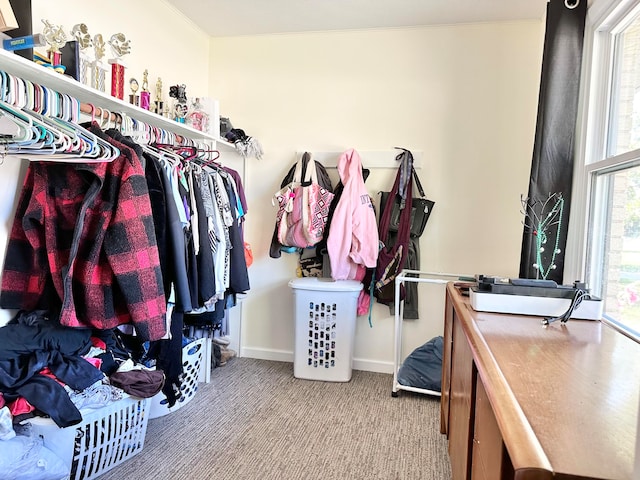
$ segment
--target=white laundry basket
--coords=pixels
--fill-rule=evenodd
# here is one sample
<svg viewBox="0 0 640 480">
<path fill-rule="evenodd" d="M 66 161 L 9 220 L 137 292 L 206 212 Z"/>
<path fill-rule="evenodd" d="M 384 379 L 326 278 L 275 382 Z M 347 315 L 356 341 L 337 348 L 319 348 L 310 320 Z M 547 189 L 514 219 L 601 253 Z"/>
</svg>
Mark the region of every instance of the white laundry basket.
<svg viewBox="0 0 640 480">
<path fill-rule="evenodd" d="M 169 407 L 169 403 L 165 394 L 161 391 L 151 398 L 150 411 L 149 419 L 154 419 L 171 413 L 181 408 L 190 402 L 195 396 L 198 386 L 199 375 L 204 358 L 207 342 L 211 341 L 207 338 L 201 338 L 185 345 L 182 350 L 183 370 L 180 379 L 180 386 L 176 402 L 172 407 Z"/>
<path fill-rule="evenodd" d="M 141 399 L 127 396 L 98 409 L 82 409 L 82 423 L 60 429 L 52 420 L 38 417 L 29 420 L 33 433 L 43 439 L 44 445 L 55 453 L 66 465 L 70 472 L 70 480 L 91 480 L 112 469 L 143 450 L 148 422 L 150 399 Z"/>
<path fill-rule="evenodd" d="M 350 280 L 337 281 L 321 278 L 309 277 L 291 280 L 288 285 L 293 289 L 294 299 L 295 326 L 294 363 L 294 377 L 302 379 L 345 382 L 351 380 L 357 309 L 357 302 L 362 286 L 361 282 Z"/>
</svg>

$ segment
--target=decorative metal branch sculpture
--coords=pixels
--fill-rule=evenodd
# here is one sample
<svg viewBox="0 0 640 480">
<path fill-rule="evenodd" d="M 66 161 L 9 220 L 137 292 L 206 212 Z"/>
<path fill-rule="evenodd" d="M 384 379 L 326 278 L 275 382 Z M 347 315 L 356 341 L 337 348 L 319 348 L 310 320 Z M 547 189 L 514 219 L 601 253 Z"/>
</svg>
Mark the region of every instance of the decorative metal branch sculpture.
<svg viewBox="0 0 640 480">
<path fill-rule="evenodd" d="M 552 193 L 544 200 L 532 200 L 528 198 L 521 197 L 521 202 L 523 209 L 521 212 L 524 216 L 523 225 L 528 229 L 535 238 L 536 260 L 532 267 L 536 270 L 536 278 L 546 279 L 551 270 L 558 268 L 555 263 L 556 257 L 561 251 L 558 247 L 562 228 L 562 222 L 564 203 L 564 199 L 561 193 Z M 548 240 L 554 237 L 554 243 L 553 248 L 550 252 L 546 250 L 546 245 Z"/>
</svg>

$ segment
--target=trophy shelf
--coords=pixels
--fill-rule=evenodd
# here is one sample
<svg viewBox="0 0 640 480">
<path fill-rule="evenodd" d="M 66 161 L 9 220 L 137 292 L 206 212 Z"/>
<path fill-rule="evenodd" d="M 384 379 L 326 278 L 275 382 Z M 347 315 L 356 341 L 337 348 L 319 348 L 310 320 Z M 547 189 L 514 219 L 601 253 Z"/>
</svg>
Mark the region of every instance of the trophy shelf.
<svg viewBox="0 0 640 480">
<path fill-rule="evenodd" d="M 135 119 L 153 126 L 196 140 L 214 142 L 214 146 L 219 150 L 236 152 L 234 145 L 224 140 L 163 117 L 114 97 L 104 92 L 94 89 L 79 82 L 70 77 L 58 73 L 37 64 L 6 50 L 0 49 L 0 70 L 33 83 L 39 84 L 65 94 L 72 96 L 82 103 L 90 103 L 101 109 L 105 109 L 111 112 L 121 112 Z M 220 119 L 213 119 L 214 122 Z"/>
</svg>

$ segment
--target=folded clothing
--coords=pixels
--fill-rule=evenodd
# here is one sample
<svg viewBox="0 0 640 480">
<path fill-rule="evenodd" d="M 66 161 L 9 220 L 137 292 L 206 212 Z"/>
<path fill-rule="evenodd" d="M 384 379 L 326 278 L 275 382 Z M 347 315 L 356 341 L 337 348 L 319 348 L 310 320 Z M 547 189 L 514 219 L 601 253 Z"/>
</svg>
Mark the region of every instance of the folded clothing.
<svg viewBox="0 0 640 480">
<path fill-rule="evenodd" d="M 138 370 L 120 371 L 111 375 L 109 378 L 112 385 L 120 388 L 130 395 L 141 398 L 148 398 L 152 397 L 162 389 L 165 381 L 165 376 L 163 371 L 159 370 L 151 370 L 142 369 Z"/>
</svg>

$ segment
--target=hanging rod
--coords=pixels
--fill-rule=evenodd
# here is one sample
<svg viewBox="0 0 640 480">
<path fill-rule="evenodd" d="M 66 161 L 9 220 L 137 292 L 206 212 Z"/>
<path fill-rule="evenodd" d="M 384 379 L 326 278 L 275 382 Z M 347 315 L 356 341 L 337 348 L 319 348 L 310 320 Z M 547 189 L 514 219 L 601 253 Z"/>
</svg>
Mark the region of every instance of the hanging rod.
<svg viewBox="0 0 640 480">
<path fill-rule="evenodd" d="M 113 122 L 115 126 L 119 123 L 122 124 L 123 114 L 119 112 L 112 112 L 107 109 L 84 102 L 80 104 L 80 112 L 92 116 L 92 118 L 97 117 L 100 124 L 105 121 L 108 122 Z M 170 132 L 170 135 L 175 138 L 176 142 L 180 144 L 188 143 L 192 144 L 197 142 L 190 137 L 174 133 L 164 128 L 156 127 L 145 122 L 140 122 L 146 124 L 151 128 L 160 130 L 164 132 Z M 106 112 L 108 118 L 104 116 Z M 139 121 L 132 117 L 135 121 Z"/>
</svg>

